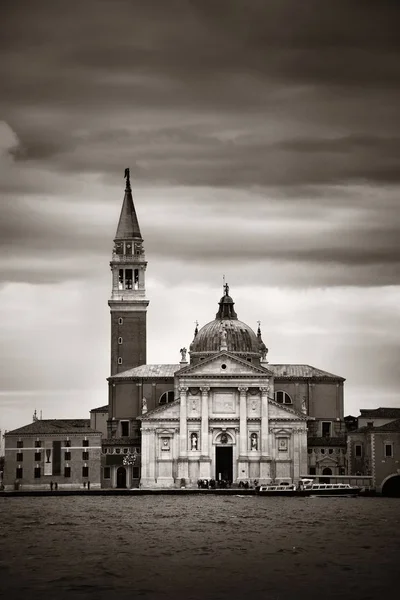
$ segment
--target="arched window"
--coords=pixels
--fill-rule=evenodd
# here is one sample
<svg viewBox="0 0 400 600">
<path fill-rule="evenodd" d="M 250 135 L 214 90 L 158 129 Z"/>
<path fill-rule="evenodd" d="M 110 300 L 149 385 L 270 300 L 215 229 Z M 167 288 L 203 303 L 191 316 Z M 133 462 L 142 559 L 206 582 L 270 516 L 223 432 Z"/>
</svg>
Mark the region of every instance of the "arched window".
<svg viewBox="0 0 400 600">
<path fill-rule="evenodd" d="M 119 357 L 118 360 L 118 364 L 121 365 L 122 363 L 122 357 Z"/>
<path fill-rule="evenodd" d="M 172 390 L 164 392 L 160 397 L 159 402 L 160 406 L 161 405 L 175 401 L 174 400 L 174 391 Z"/>
<path fill-rule="evenodd" d="M 284 391 L 276 391 L 275 394 L 275 398 L 276 402 L 283 404 L 292 404 L 292 400 L 288 393 Z"/>
</svg>

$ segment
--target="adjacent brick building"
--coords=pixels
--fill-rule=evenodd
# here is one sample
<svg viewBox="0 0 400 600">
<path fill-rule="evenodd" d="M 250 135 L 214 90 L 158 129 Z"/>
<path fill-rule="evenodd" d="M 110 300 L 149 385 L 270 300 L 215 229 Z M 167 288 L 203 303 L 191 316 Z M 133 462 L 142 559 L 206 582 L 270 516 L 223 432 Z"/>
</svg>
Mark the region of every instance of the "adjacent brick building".
<svg viewBox="0 0 400 600">
<path fill-rule="evenodd" d="M 90 483 L 90 488 L 100 488 L 100 480 L 101 432 L 91 429 L 89 419 L 59 419 L 55 420 L 36 420 L 30 424 L 6 433 L 5 438 L 5 454 L 4 485 L 6 490 L 15 488 L 30 489 L 50 489 L 50 484 L 57 485 L 58 489 L 84 487 Z"/>
<path fill-rule="evenodd" d="M 354 475 L 367 475 L 372 477 L 372 485 L 377 491 L 387 495 L 400 495 L 400 408 L 386 408 L 382 407 L 374 410 L 361 409 L 359 419 L 360 427 L 354 431 L 349 432 L 347 441 L 349 474 Z"/>
</svg>

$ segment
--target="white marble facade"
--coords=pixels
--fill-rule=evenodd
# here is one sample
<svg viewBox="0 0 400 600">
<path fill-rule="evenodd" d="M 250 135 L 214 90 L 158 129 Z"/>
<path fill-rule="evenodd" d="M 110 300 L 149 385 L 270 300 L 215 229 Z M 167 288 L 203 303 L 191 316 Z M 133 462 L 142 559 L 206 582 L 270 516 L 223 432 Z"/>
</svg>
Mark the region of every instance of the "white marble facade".
<svg viewBox="0 0 400 600">
<path fill-rule="evenodd" d="M 307 421 L 305 415 L 275 402 L 273 374 L 263 366 L 256 366 L 227 352 L 219 352 L 211 358 L 183 368 L 176 373 L 175 387 L 179 396 L 177 400 L 142 415 L 142 461 L 141 488 L 180 487 L 184 482 L 184 486 L 197 486 L 197 479 L 227 479 L 235 483 L 257 479 L 260 483 L 275 481 L 297 482 L 301 473 L 307 472 Z"/>
</svg>

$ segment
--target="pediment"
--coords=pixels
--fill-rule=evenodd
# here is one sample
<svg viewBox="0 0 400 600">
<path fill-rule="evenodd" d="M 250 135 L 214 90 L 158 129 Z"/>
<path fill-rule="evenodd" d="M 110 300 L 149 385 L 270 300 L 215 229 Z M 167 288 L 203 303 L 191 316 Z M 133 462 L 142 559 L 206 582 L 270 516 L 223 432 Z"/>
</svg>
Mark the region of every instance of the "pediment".
<svg viewBox="0 0 400 600">
<path fill-rule="evenodd" d="M 324 465 L 332 466 L 336 466 L 338 461 L 336 459 L 331 456 L 324 456 L 323 458 L 319 459 L 317 459 L 316 463 L 320 464 L 324 463 Z"/>
<path fill-rule="evenodd" d="M 179 420 L 180 412 L 180 399 L 161 406 L 149 411 L 145 414 L 140 415 L 137 420 L 147 421 L 152 420 L 175 419 Z"/>
<path fill-rule="evenodd" d="M 281 419 L 297 421 L 307 421 L 307 416 L 300 412 L 294 409 L 276 402 L 270 398 L 268 402 L 269 408 L 269 419 L 277 419 L 277 420 Z"/>
<path fill-rule="evenodd" d="M 194 365 L 190 365 L 180 370 L 175 374 L 178 378 L 190 376 L 191 377 L 204 377 L 223 376 L 230 377 L 234 376 L 265 377 L 273 377 L 273 373 L 264 367 L 259 367 L 228 352 L 220 352 Z"/>
</svg>

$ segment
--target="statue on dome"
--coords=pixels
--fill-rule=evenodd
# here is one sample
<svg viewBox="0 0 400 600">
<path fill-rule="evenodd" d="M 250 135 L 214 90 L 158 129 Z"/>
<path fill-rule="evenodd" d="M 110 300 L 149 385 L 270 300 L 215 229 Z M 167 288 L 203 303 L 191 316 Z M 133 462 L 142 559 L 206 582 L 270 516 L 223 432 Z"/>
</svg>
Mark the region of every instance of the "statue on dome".
<svg viewBox="0 0 400 600">
<path fill-rule="evenodd" d="M 143 397 L 142 402 L 142 414 L 148 413 L 147 412 L 147 401 L 145 397 Z"/>
<path fill-rule="evenodd" d="M 228 283 L 225 283 L 224 286 L 225 295 L 228 296 L 229 294 L 229 287 Z"/>
<path fill-rule="evenodd" d="M 187 349 L 184 347 L 180 349 L 181 357 L 181 362 L 187 362 Z"/>
</svg>

